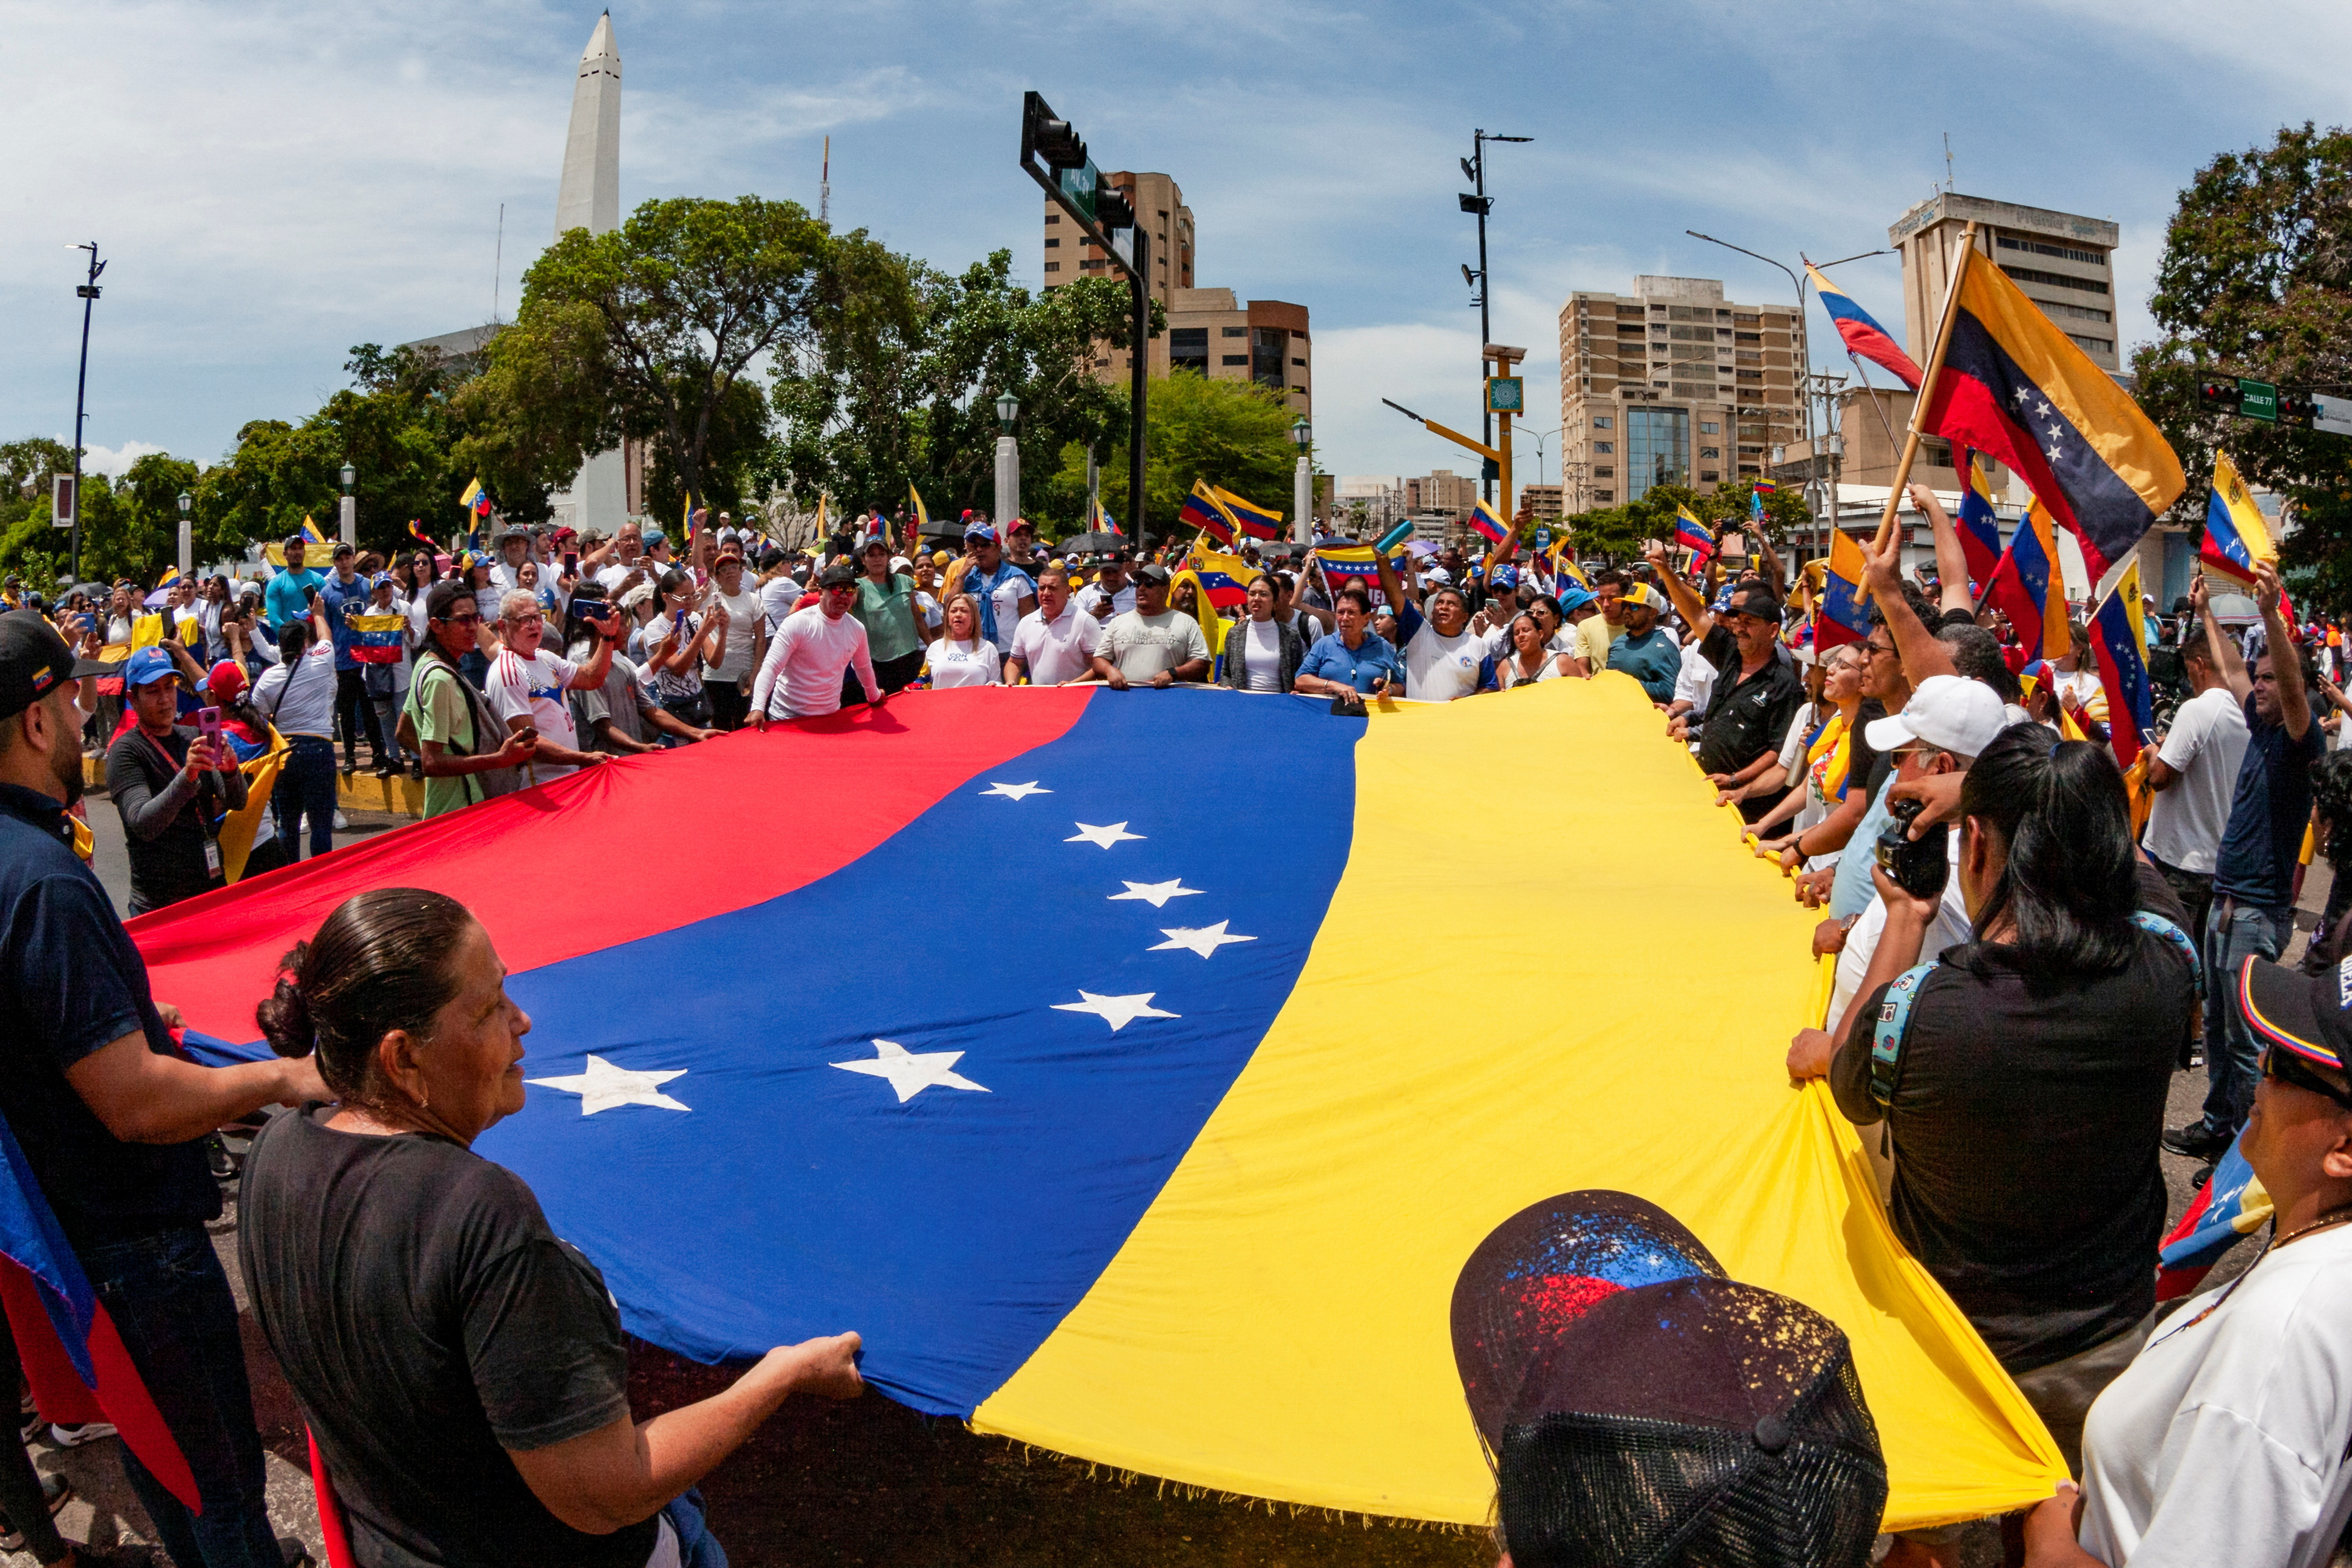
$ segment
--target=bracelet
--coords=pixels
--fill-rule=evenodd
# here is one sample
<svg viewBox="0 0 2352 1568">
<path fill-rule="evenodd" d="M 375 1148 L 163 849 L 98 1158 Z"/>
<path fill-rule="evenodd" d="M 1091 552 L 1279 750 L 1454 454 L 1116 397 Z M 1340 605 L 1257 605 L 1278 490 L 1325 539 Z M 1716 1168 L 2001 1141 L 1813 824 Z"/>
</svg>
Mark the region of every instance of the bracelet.
<svg viewBox="0 0 2352 1568">
<path fill-rule="evenodd" d="M 1791 841 L 1791 846 L 1800 856 L 1801 858 L 1810 858 L 1802 845 L 1801 830 Z"/>
</svg>

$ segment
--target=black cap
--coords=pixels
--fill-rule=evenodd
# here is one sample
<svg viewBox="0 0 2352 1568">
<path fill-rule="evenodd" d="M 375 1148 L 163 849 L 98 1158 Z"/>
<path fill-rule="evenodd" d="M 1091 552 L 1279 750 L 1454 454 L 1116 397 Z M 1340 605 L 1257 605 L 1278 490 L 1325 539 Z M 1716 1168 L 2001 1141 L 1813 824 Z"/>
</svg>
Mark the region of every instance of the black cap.
<svg viewBox="0 0 2352 1568">
<path fill-rule="evenodd" d="M 826 566 L 818 576 L 818 586 L 832 587 L 854 584 L 862 574 L 857 568 L 845 560 L 839 560 Z"/>
<path fill-rule="evenodd" d="M 1147 563 L 1137 570 L 1136 576 L 1139 582 L 1156 584 L 1168 584 L 1171 580 L 1171 574 L 1164 565 L 1157 563 Z"/>
<path fill-rule="evenodd" d="M 1782 605 L 1766 588 L 1742 588 L 1736 594 L 1730 607 L 1731 613 L 1744 615 L 1779 626 L 1782 614 Z"/>
<path fill-rule="evenodd" d="M 31 610 L 21 609 L 0 614 L 0 719 L 9 718 L 26 710 L 67 680 L 120 673 L 116 667 L 97 660 L 77 660 L 68 646 L 45 618 Z"/>
<path fill-rule="evenodd" d="M 426 614 L 429 621 L 447 621 L 456 600 L 461 599 L 478 601 L 478 592 L 465 582 L 462 576 L 440 579 L 428 589 L 426 599 Z"/>
<path fill-rule="evenodd" d="M 2269 1047 L 2284 1049 L 2309 1062 L 2339 1073 L 2344 1072 L 2347 1050 L 2352 1050 L 2352 958 L 2314 974 L 2251 956 L 2243 961 L 2237 981 L 2241 1011 L 2259 1040 Z"/>
</svg>

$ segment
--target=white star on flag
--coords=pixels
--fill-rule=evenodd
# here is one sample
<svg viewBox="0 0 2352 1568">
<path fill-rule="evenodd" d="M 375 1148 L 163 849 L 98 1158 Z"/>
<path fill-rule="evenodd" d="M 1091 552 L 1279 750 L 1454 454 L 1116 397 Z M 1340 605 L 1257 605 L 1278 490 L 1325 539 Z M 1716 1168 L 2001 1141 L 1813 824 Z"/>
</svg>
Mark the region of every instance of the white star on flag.
<svg viewBox="0 0 2352 1568">
<path fill-rule="evenodd" d="M 687 1069 L 640 1071 L 619 1068 L 602 1058 L 592 1054 L 585 1056 L 585 1069 L 582 1074 L 528 1079 L 530 1083 L 579 1095 L 583 1117 L 621 1106 L 640 1105 L 688 1112 L 692 1108 L 658 1090 L 660 1085 L 685 1075 Z"/>
<path fill-rule="evenodd" d="M 1108 849 L 1118 842 L 1143 840 L 1147 836 L 1136 835 L 1125 831 L 1129 824 L 1123 821 L 1113 825 L 1099 826 L 1078 823 L 1073 824 L 1079 829 L 1078 833 L 1063 841 L 1092 843 Z"/>
<path fill-rule="evenodd" d="M 951 1070 L 964 1051 L 909 1053 L 898 1043 L 876 1038 L 877 1059 L 829 1063 L 833 1068 L 884 1079 L 890 1084 L 902 1105 L 927 1088 L 939 1087 L 986 1093 L 990 1089 Z"/>
<path fill-rule="evenodd" d="M 1144 883 L 1123 881 L 1125 892 L 1107 896 L 1108 901 L 1141 900 L 1150 902 L 1154 908 L 1161 908 L 1171 897 L 1198 896 L 1203 890 L 1182 888 L 1180 879 L 1158 883 Z"/>
<path fill-rule="evenodd" d="M 982 797 L 1000 797 L 1018 801 L 1035 794 L 1055 793 L 1042 787 L 1034 780 L 1024 784 L 992 783 L 989 788 L 980 793 Z"/>
<path fill-rule="evenodd" d="M 1080 1003 L 1053 1005 L 1055 1010 L 1096 1014 L 1108 1023 L 1114 1034 L 1139 1017 L 1175 1018 L 1181 1016 L 1149 1005 L 1156 993 L 1118 996 L 1098 995 L 1080 989 Z"/>
<path fill-rule="evenodd" d="M 1153 952 L 1174 950 L 1192 951 L 1206 960 L 1222 945 L 1256 941 L 1255 936 L 1226 934 L 1230 921 L 1221 921 L 1212 927 L 1163 929 L 1161 934 L 1170 939 L 1147 950 Z"/>
</svg>

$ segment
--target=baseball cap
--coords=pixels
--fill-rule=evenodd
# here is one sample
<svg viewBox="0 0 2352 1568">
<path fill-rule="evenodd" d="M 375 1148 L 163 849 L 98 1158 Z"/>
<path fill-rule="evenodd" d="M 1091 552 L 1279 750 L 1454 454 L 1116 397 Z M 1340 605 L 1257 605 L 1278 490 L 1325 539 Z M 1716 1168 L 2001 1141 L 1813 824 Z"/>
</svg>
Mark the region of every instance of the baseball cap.
<svg viewBox="0 0 2352 1568">
<path fill-rule="evenodd" d="M 1442 566 L 1433 566 L 1422 574 L 1423 582 L 1443 586 L 1453 586 L 1453 578 L 1451 573 Z"/>
<path fill-rule="evenodd" d="M 1664 616 L 1670 607 L 1670 603 L 1658 589 L 1645 583 L 1635 583 L 1627 587 L 1621 595 L 1621 603 L 1623 606 L 1648 608 Z"/>
<path fill-rule="evenodd" d="M 1585 1190 L 1546 1200 L 1508 1218 L 1477 1247 L 1455 1283 L 1452 1318 L 1458 1372 L 1497 1480 L 1499 1533 L 1516 1559 L 1532 1562 L 1721 1562 L 1764 1565 L 1866 1564 L 1886 1497 L 1886 1469 L 1845 1336 L 1821 1314 L 1782 1295 L 1727 1279 L 1702 1243 L 1657 1206 L 1625 1193 Z"/>
<path fill-rule="evenodd" d="M 1490 586 L 1496 589 L 1515 588 L 1518 581 L 1518 569 L 1511 563 L 1498 563 L 1494 569 L 1489 581 Z M 1444 571 L 1444 568 L 1433 568 L 1431 574 Z M 1477 574 L 1475 566 L 1472 571 L 1473 575 Z"/>
<path fill-rule="evenodd" d="M 1735 589 L 1736 596 L 1727 612 L 1779 625 L 1782 615 L 1782 605 L 1767 589 L 1756 586 Z"/>
<path fill-rule="evenodd" d="M 1901 711 L 1873 721 L 1865 728 L 1864 738 L 1875 752 L 1889 753 L 1915 738 L 1938 749 L 1971 759 L 1980 755 L 2008 724 L 2001 699 L 1985 683 L 1963 677 L 1939 674 L 1922 679 Z"/>
<path fill-rule="evenodd" d="M 667 542 L 666 535 L 657 529 L 645 530 L 640 537 L 643 547 L 648 550 Z"/>
<path fill-rule="evenodd" d="M 29 609 L 0 613 L 0 719 L 11 717 L 42 700 L 62 681 L 116 673 L 115 668 L 99 660 L 76 660 L 70 648 L 42 616 Z"/>
<path fill-rule="evenodd" d="M 178 673 L 170 657 L 159 648 L 148 647 L 133 652 L 122 667 L 121 673 L 126 690 L 151 684 L 158 680 L 173 678 Z"/>
<path fill-rule="evenodd" d="M 282 542 L 282 546 L 287 548 L 299 547 L 306 547 L 311 542 L 306 534 L 298 532 L 288 535 Z"/>
<path fill-rule="evenodd" d="M 215 701 L 231 700 L 246 689 L 247 682 L 247 673 L 241 665 L 233 659 L 222 659 L 211 668 L 206 676 L 205 689 Z"/>
<path fill-rule="evenodd" d="M 983 521 L 974 521 L 964 527 L 962 538 L 966 541 L 998 542 L 1000 537 L 992 524 Z"/>
<path fill-rule="evenodd" d="M 839 560 L 826 566 L 818 576 L 818 585 L 822 587 L 835 587 L 854 584 L 861 574 L 856 568 L 845 560 Z"/>
<path fill-rule="evenodd" d="M 2242 965 L 2237 981 L 2242 1014 L 2261 1041 L 2318 1066 L 2343 1073 L 2352 1042 L 2352 957 L 2313 975 L 2277 963 L 2249 956 Z"/>
<path fill-rule="evenodd" d="M 1169 584 L 1171 580 L 1171 575 L 1167 567 L 1157 563 L 1147 563 L 1137 571 L 1136 575 L 1139 582 L 1160 584 Z"/>
<path fill-rule="evenodd" d="M 1557 596 L 1564 616 L 1595 602 L 1596 595 L 1570 582 L 1563 585 Z"/>
</svg>

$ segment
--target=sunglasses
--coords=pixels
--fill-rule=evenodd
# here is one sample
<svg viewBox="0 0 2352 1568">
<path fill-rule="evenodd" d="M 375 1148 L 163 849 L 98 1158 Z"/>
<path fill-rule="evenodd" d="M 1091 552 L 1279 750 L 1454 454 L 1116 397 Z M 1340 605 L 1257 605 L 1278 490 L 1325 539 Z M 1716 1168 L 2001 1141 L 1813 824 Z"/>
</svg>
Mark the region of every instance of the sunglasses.
<svg viewBox="0 0 2352 1568">
<path fill-rule="evenodd" d="M 2274 1046 L 2265 1048 L 2260 1064 L 2263 1076 L 2323 1097 L 2345 1110 L 2352 1110 L 2352 1093 L 2331 1086 L 2310 1066 L 2294 1053 Z"/>
<path fill-rule="evenodd" d="M 856 591 L 854 584 L 835 584 L 824 587 L 823 592 L 829 595 L 851 595 Z"/>
<path fill-rule="evenodd" d="M 467 613 L 446 617 L 445 624 L 452 624 L 464 626 L 478 625 L 481 620 L 481 616 L 474 613 Z"/>
</svg>

